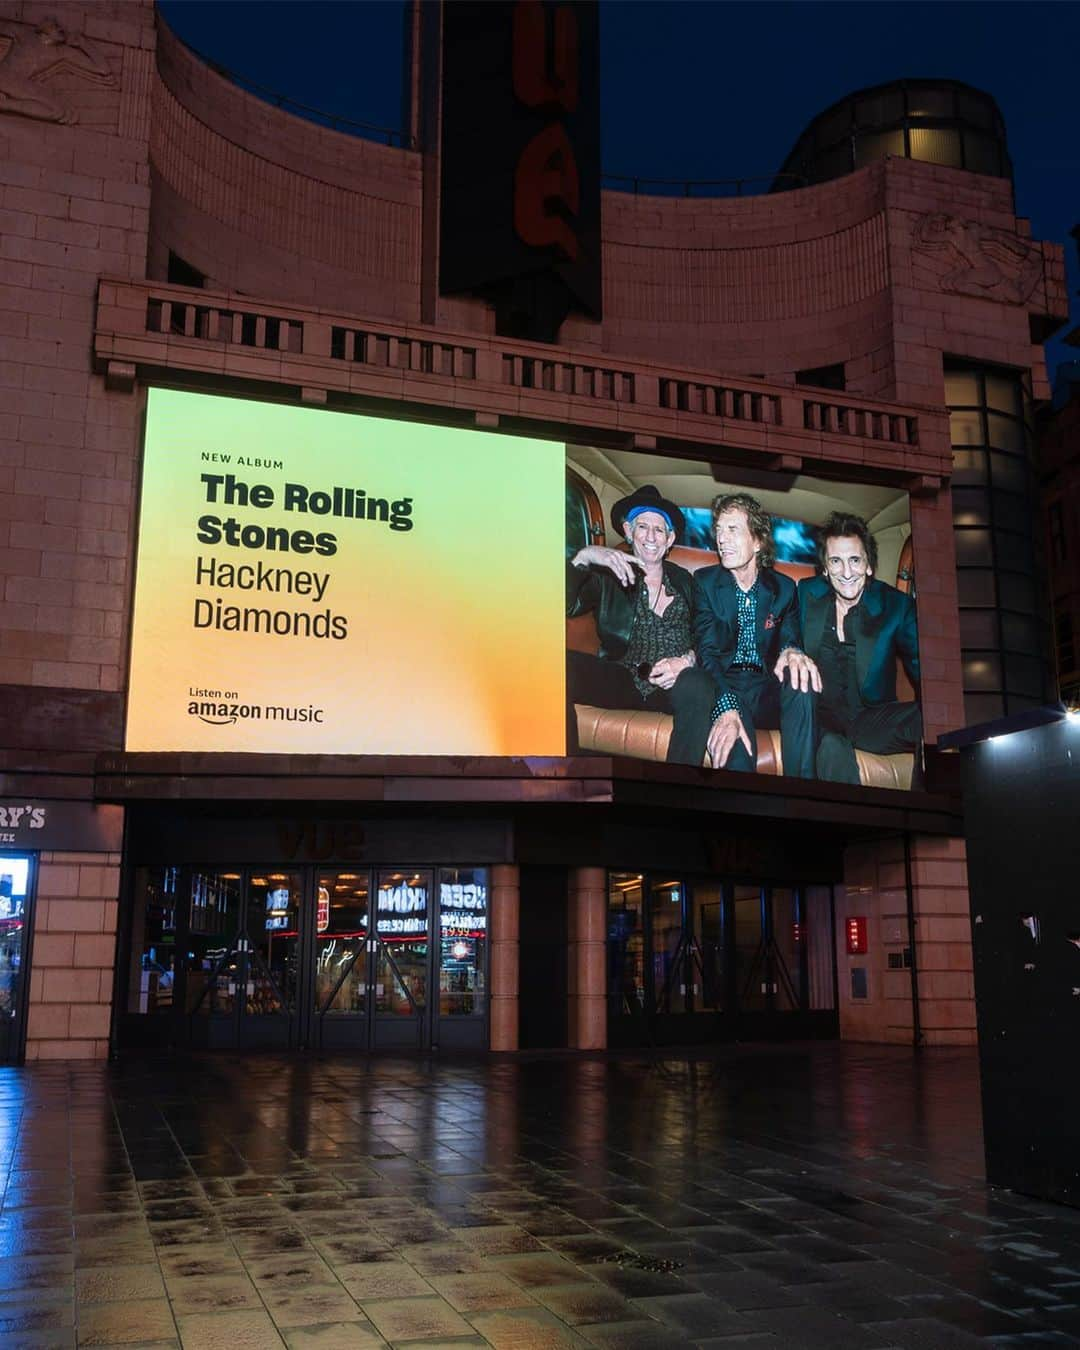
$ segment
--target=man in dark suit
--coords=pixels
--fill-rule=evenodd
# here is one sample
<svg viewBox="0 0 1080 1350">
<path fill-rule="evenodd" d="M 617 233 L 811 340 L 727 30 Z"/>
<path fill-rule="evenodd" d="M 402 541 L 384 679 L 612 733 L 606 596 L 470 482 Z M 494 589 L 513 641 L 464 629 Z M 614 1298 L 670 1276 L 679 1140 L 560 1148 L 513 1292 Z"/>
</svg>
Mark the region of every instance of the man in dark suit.
<svg viewBox="0 0 1080 1350">
<path fill-rule="evenodd" d="M 818 667 L 822 688 L 818 709 L 817 777 L 856 785 L 860 782 L 855 748 L 882 754 L 913 752 L 918 759 L 923 734 L 919 703 L 897 701 L 896 670 L 898 656 L 913 685 L 918 688 L 919 662 L 916 614 L 912 599 L 876 577 L 877 545 L 864 519 L 837 511 L 820 531 L 818 553 L 821 575 L 799 582 L 798 595 L 803 648 Z"/>
<path fill-rule="evenodd" d="M 756 768 L 756 727 L 780 728 L 785 775 L 803 778 L 814 778 L 815 704 L 818 687 L 816 669 L 802 651 L 799 637 L 796 587 L 790 578 L 774 570 L 775 553 L 770 516 L 752 496 L 743 493 L 718 496 L 711 506 L 720 565 L 700 570 L 694 575 L 694 631 L 698 661 L 717 683 L 718 696 L 707 746 L 712 766 L 753 772 Z"/>
</svg>

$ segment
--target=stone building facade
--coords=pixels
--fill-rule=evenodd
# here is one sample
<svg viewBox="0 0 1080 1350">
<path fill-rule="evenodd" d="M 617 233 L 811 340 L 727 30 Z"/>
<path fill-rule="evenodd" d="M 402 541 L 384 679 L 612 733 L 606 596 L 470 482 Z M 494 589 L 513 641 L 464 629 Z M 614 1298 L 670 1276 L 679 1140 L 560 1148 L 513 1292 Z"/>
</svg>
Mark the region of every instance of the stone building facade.
<svg viewBox="0 0 1080 1350">
<path fill-rule="evenodd" d="M 203 63 L 170 33 L 148 2 L 6 0 L 0 17 L 0 343 L 0 801 L 52 805 L 55 825 L 12 832 L 0 848 L 28 850 L 36 867 L 24 1044 L 27 1059 L 104 1057 L 124 1013 L 136 868 L 131 821 L 241 813 L 440 822 L 512 817 L 518 842 L 491 862 L 489 1048 L 517 1049 L 528 948 L 520 899 L 529 868 L 555 868 L 565 897 L 565 1039 L 570 1048 L 606 1045 L 605 874 L 621 865 L 616 844 L 589 857 L 589 837 L 630 828 L 647 805 L 707 856 L 746 841 L 825 839 L 838 860 L 806 879 L 834 888 L 838 1034 L 857 1039 L 962 1045 L 975 1038 L 968 903 L 956 797 L 941 759 L 926 794 L 780 791 L 713 780 L 707 771 L 646 771 L 618 758 L 493 764 L 358 757 L 125 755 L 123 735 L 145 389 L 158 383 L 355 411 L 392 409 L 463 425 L 544 429 L 571 442 L 737 462 L 759 473 L 805 473 L 900 486 L 910 493 L 927 745 L 969 720 L 964 697 L 976 695 L 960 619 L 947 373 L 954 368 L 1015 372 L 1035 401 L 1048 397 L 1042 341 L 1066 312 L 1062 249 L 1031 238 L 1007 179 L 903 158 L 882 159 L 815 187 L 726 200 L 603 193 L 603 321 L 568 318 L 554 347 L 500 338 L 484 300 L 439 295 L 432 253 L 438 205 L 437 145 L 403 149 L 337 133 L 258 100 Z M 842 390 L 797 384 L 798 372 L 841 366 Z M 848 955 L 843 939 L 847 918 L 867 920 L 867 953 Z"/>
</svg>

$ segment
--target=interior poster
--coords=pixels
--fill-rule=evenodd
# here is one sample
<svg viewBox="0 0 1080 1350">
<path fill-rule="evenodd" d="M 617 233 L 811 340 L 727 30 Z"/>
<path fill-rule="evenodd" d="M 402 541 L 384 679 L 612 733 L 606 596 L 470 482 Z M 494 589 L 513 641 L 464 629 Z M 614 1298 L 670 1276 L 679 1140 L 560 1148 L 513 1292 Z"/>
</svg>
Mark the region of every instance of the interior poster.
<svg viewBox="0 0 1080 1350">
<path fill-rule="evenodd" d="M 152 388 L 147 411 L 126 736 L 128 751 L 201 751 L 424 755 L 557 756 L 565 750 L 564 564 L 564 449 L 561 443 L 187 392 Z"/>
</svg>

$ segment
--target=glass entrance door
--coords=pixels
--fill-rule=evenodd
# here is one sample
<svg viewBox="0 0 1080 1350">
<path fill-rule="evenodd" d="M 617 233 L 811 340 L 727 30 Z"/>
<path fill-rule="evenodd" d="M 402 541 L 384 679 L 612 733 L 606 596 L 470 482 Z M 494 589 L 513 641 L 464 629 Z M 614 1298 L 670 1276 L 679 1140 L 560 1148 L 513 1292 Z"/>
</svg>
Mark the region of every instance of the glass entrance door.
<svg viewBox="0 0 1080 1350">
<path fill-rule="evenodd" d="M 373 1048 L 423 1048 L 430 1040 L 431 939 L 432 897 L 431 873 L 423 872 L 411 873 L 384 869 L 379 872 L 375 897 L 375 930 L 372 951 Z"/>
<path fill-rule="evenodd" d="M 759 1036 L 774 1035 L 787 1018 L 777 1016 L 807 1012 L 806 989 L 806 946 L 802 899 L 798 889 L 786 886 L 736 885 L 732 887 L 735 927 L 735 976 L 740 1010 L 752 1033 Z"/>
<path fill-rule="evenodd" d="M 320 1049 L 426 1048 L 431 1042 L 431 1014 L 429 992 L 432 986 L 432 873 L 385 868 L 376 873 L 373 888 L 366 873 L 325 870 L 317 874 L 313 1042 Z"/>
<path fill-rule="evenodd" d="M 371 1023 L 369 965 L 369 926 L 370 886 L 367 872 L 359 873 L 350 870 L 320 871 L 316 878 L 316 923 L 313 994 L 314 1023 L 312 1039 L 316 1048 L 327 1050 L 349 1049 L 366 1050 L 370 1045 Z"/>
<path fill-rule="evenodd" d="M 190 872 L 190 899 L 186 936 L 187 958 L 183 975 L 185 1005 L 191 1042 L 211 1048 L 289 1048 L 297 1043 L 303 873 L 255 870 L 246 873 Z"/>
<path fill-rule="evenodd" d="M 133 902 L 124 955 L 127 983 L 118 1027 L 121 1045 L 187 1045 L 221 1049 L 294 1048 L 320 1051 L 430 1048 L 482 1049 L 487 1045 L 488 873 L 483 867 L 361 868 L 343 866 L 258 868 L 138 867 L 133 878 Z M 0 961 L 0 1000 L 3 994 L 3 965 Z"/>
<path fill-rule="evenodd" d="M 611 873 L 608 878 L 608 1029 L 610 1046 L 706 1043 L 736 1036 L 756 1038 L 835 1035 L 837 1030 L 833 984 L 832 900 L 830 887 L 799 887 L 667 873 Z"/>
</svg>

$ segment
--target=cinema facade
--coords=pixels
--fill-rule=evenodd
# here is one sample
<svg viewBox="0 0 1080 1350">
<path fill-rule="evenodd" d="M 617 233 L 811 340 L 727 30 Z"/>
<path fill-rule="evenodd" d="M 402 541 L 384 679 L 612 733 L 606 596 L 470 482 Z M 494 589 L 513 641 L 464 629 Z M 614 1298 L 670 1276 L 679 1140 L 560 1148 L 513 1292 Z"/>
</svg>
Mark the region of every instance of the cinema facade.
<svg viewBox="0 0 1080 1350">
<path fill-rule="evenodd" d="M 803 1036 L 942 1045 L 974 1040 L 970 930 L 955 757 L 936 750 L 940 734 L 1045 704 L 1053 690 L 1033 532 L 1032 407 L 1048 396 L 1041 343 L 1067 313 L 1062 253 L 1016 217 L 1004 129 L 990 98 L 950 82 L 909 81 L 845 98 L 807 127 L 769 193 L 715 198 L 599 190 L 585 119 L 588 80 L 546 101 L 524 59 L 507 64 L 524 122 L 506 197 L 476 178 L 455 137 L 477 117 L 497 164 L 515 117 L 461 102 L 461 35 L 448 20 L 441 66 L 437 8 L 416 8 L 410 123 L 392 145 L 329 129 L 258 100 L 181 45 L 147 3 L 27 3 L 4 26 L 37 65 L 0 111 L 3 584 L 0 659 L 0 1054 L 10 1060 L 97 1058 L 131 1047 L 286 1048 L 303 1051 L 582 1049 Z M 787 531 L 775 570 L 797 581 L 815 575 L 812 533 L 838 507 L 870 523 L 881 580 L 916 604 L 920 676 L 896 695 L 920 702 L 926 755 L 859 755 L 859 786 L 784 775 L 779 737 L 759 736 L 756 774 L 665 762 L 669 718 L 577 705 L 581 754 L 565 754 L 564 652 L 596 650 L 595 623 L 564 608 L 566 562 L 585 546 L 619 544 L 611 508 L 648 483 L 686 512 L 675 558 L 692 573 L 716 564 L 708 506 L 718 492 L 751 492 Z M 528 40 L 531 7 L 493 6 Z M 546 156 L 532 179 L 519 165 L 539 136 Z M 575 6 L 584 53 L 593 18 Z"/>
</svg>

